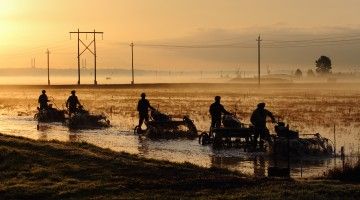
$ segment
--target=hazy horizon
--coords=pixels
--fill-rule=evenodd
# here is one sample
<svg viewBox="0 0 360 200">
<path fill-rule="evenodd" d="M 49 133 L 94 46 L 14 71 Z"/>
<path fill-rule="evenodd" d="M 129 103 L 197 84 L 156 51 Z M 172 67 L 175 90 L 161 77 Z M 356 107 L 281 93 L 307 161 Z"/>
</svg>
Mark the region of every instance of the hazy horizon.
<svg viewBox="0 0 360 200">
<path fill-rule="evenodd" d="M 239 0 L 217 1 L 218 0 L 176 1 L 153 0 L 145 1 L 116 0 L 98 1 L 55 1 L 35 0 L 31 1 L 17 0 L 1 0 L 0 5 L 0 68 L 9 67 L 31 67 L 31 59 L 36 59 L 36 66 L 46 66 L 46 49 L 50 50 L 50 64 L 52 68 L 60 68 L 64 66 L 77 66 L 77 42 L 74 34 L 70 40 L 69 31 L 91 31 L 95 30 L 104 32 L 104 39 L 97 37 L 98 69 L 113 66 L 131 66 L 131 54 L 129 44 L 134 41 L 134 60 L 136 68 L 146 70 L 187 70 L 197 68 L 201 70 L 230 70 L 238 68 L 255 68 L 257 64 L 257 46 L 256 39 L 260 33 L 262 38 L 262 67 L 265 72 L 269 66 L 273 71 L 278 68 L 307 69 L 314 67 L 314 62 L 320 55 L 327 55 L 332 59 L 334 71 L 358 70 L 360 61 L 357 53 L 360 49 L 360 27 L 358 10 L 360 2 L 352 0 L 342 1 L 331 0 L 307 1 L 285 1 L 277 0 L 271 1 L 259 0 L 255 1 Z M 87 67 L 93 66 L 93 57 L 87 51 L 81 58 L 87 60 Z M 83 35 L 82 40 L 89 44 L 90 39 Z"/>
</svg>

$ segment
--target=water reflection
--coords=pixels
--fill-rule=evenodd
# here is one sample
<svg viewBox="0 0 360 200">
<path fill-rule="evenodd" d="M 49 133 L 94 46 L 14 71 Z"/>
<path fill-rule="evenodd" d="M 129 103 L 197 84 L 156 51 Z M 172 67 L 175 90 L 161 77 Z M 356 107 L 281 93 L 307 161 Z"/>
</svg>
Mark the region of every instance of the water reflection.
<svg viewBox="0 0 360 200">
<path fill-rule="evenodd" d="M 222 153 L 215 153 L 215 154 L 211 156 L 211 167 L 227 168 L 232 170 L 239 171 L 246 174 L 258 176 L 256 177 L 263 177 L 267 175 L 267 169 L 269 165 L 270 161 L 268 156 L 264 154 L 264 155 L 258 154 L 260 153 L 252 154 L 248 154 L 244 152 L 238 156 L 224 156 L 224 155 L 223 151 Z"/>
<path fill-rule="evenodd" d="M 42 125 L 38 124 L 37 127 L 39 134 L 38 139 L 41 140 L 48 140 L 48 132 L 49 132 L 51 128 L 50 125 Z"/>
<path fill-rule="evenodd" d="M 253 162 L 254 174 L 256 176 L 264 177 L 266 174 L 265 175 L 266 170 L 266 166 L 264 157 L 262 156 L 256 156 L 253 158 Z"/>
<path fill-rule="evenodd" d="M 148 155 L 149 153 L 149 145 L 147 143 L 146 138 L 145 138 L 142 136 L 138 136 L 138 147 L 139 155 Z"/>
<path fill-rule="evenodd" d="M 43 132 L 39 133 L 39 138 L 37 139 L 42 140 L 48 140 L 47 134 L 48 133 Z"/>
<path fill-rule="evenodd" d="M 72 142 L 80 142 L 81 140 L 80 139 L 80 135 L 76 133 L 70 133 L 69 136 L 69 141 Z"/>
<path fill-rule="evenodd" d="M 51 129 L 51 125 L 49 124 L 39 124 L 38 123 L 37 128 L 40 134 L 41 133 L 45 133 L 50 131 Z"/>
</svg>

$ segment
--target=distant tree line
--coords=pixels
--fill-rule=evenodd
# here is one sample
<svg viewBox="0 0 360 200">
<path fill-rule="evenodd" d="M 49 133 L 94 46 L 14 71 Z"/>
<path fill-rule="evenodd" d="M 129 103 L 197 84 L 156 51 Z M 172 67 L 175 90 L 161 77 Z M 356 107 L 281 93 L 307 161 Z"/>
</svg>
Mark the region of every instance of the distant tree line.
<svg viewBox="0 0 360 200">
<path fill-rule="evenodd" d="M 332 73 L 332 63 L 330 58 L 326 56 L 322 55 L 316 60 L 315 61 L 315 70 L 317 74 L 322 75 L 327 75 Z M 295 77 L 300 78 L 303 76 L 303 72 L 298 68 L 295 72 L 294 75 Z M 315 77 L 315 72 L 311 69 L 310 68 L 307 72 L 307 77 Z"/>
</svg>

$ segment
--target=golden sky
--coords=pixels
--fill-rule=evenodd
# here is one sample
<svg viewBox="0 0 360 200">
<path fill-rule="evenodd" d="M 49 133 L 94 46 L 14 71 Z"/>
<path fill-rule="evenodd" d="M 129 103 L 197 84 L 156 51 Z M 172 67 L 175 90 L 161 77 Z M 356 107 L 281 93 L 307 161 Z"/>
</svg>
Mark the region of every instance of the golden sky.
<svg viewBox="0 0 360 200">
<path fill-rule="evenodd" d="M 237 37 L 237 42 L 247 42 L 256 46 L 255 39 L 260 32 L 264 38 L 290 38 L 298 34 L 308 34 L 312 36 L 327 34 L 346 34 L 358 31 L 360 22 L 360 1 L 356 0 L 224 0 L 0 0 L 0 67 L 29 67 L 31 58 L 36 58 L 39 67 L 45 67 L 45 52 L 48 47 L 51 52 L 52 66 L 57 67 L 76 67 L 76 41 L 74 36 L 71 41 L 68 32 L 77 30 L 86 31 L 98 30 L 104 32 L 104 41 L 99 37 L 98 45 L 99 67 L 128 67 L 130 63 L 130 47 L 124 44 L 134 41 L 135 45 L 139 43 L 154 43 L 158 44 L 173 43 L 195 44 L 200 42 L 209 43 L 228 41 Z M 222 51 L 218 50 L 202 50 L 142 48 L 135 46 L 135 63 L 142 68 L 164 68 L 169 67 L 190 69 L 195 66 L 209 66 L 217 68 L 250 65 L 256 65 L 256 57 L 255 50 L 242 50 L 241 55 L 237 56 L 235 52 L 240 52 L 235 49 Z M 299 63 L 299 59 L 292 55 L 287 59 L 273 59 L 280 56 L 281 52 L 269 50 L 268 59 L 263 62 L 273 65 L 310 65 L 317 56 L 328 49 L 322 49 L 309 54 L 308 62 Z M 329 54 L 344 61 L 349 60 L 340 53 L 329 50 Z M 349 63 L 338 63 L 345 65 L 355 65 L 359 61 L 355 60 Z M 92 59 L 87 53 L 86 56 L 90 67 Z M 213 54 L 218 55 L 216 60 Z M 226 55 L 221 54 L 226 51 Z"/>
</svg>

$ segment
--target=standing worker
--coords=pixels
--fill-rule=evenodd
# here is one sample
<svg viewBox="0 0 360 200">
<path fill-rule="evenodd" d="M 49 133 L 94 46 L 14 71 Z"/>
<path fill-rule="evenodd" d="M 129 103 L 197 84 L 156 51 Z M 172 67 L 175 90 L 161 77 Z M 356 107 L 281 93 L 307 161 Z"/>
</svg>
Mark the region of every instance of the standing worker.
<svg viewBox="0 0 360 200">
<path fill-rule="evenodd" d="M 257 109 L 254 110 L 251 116 L 251 120 L 250 118 L 251 123 L 255 126 L 254 148 L 255 150 L 257 145 L 257 140 L 259 137 L 260 135 L 260 144 L 259 142 L 260 148 L 263 148 L 263 140 L 265 140 L 269 142 L 271 145 L 272 141 L 271 140 L 269 131 L 267 127 L 266 126 L 266 118 L 269 117 L 271 118 L 273 124 L 274 122 L 275 124 L 275 119 L 272 113 L 266 109 L 265 108 L 265 103 L 260 103 L 257 105 Z"/>
<path fill-rule="evenodd" d="M 137 110 L 139 113 L 139 118 L 138 131 L 141 131 L 141 127 L 144 121 L 145 121 L 146 124 L 149 120 L 149 113 L 148 115 L 149 107 L 151 110 L 155 110 L 156 109 L 152 107 L 147 99 L 144 98 L 146 98 L 146 94 L 144 93 L 141 94 L 141 99 L 138 101 Z"/>
<path fill-rule="evenodd" d="M 82 106 L 79 101 L 77 96 L 75 95 L 76 93 L 76 91 L 74 90 L 71 91 L 71 97 L 70 95 L 66 102 L 66 107 L 68 108 L 69 112 L 69 116 L 77 111 L 77 106 L 81 107 Z"/>
<path fill-rule="evenodd" d="M 221 98 L 220 96 L 216 96 L 215 98 L 215 102 L 212 104 L 211 105 L 209 110 L 211 117 L 211 128 L 219 128 L 221 125 L 221 120 L 222 114 L 232 115 L 231 114 L 231 113 L 225 110 L 224 106 L 220 103 Z"/>
<path fill-rule="evenodd" d="M 42 90 L 42 94 L 39 96 L 38 101 L 38 102 L 40 106 L 40 110 L 47 110 L 48 108 L 48 102 L 49 102 L 48 98 L 46 94 L 46 90 Z"/>
</svg>

